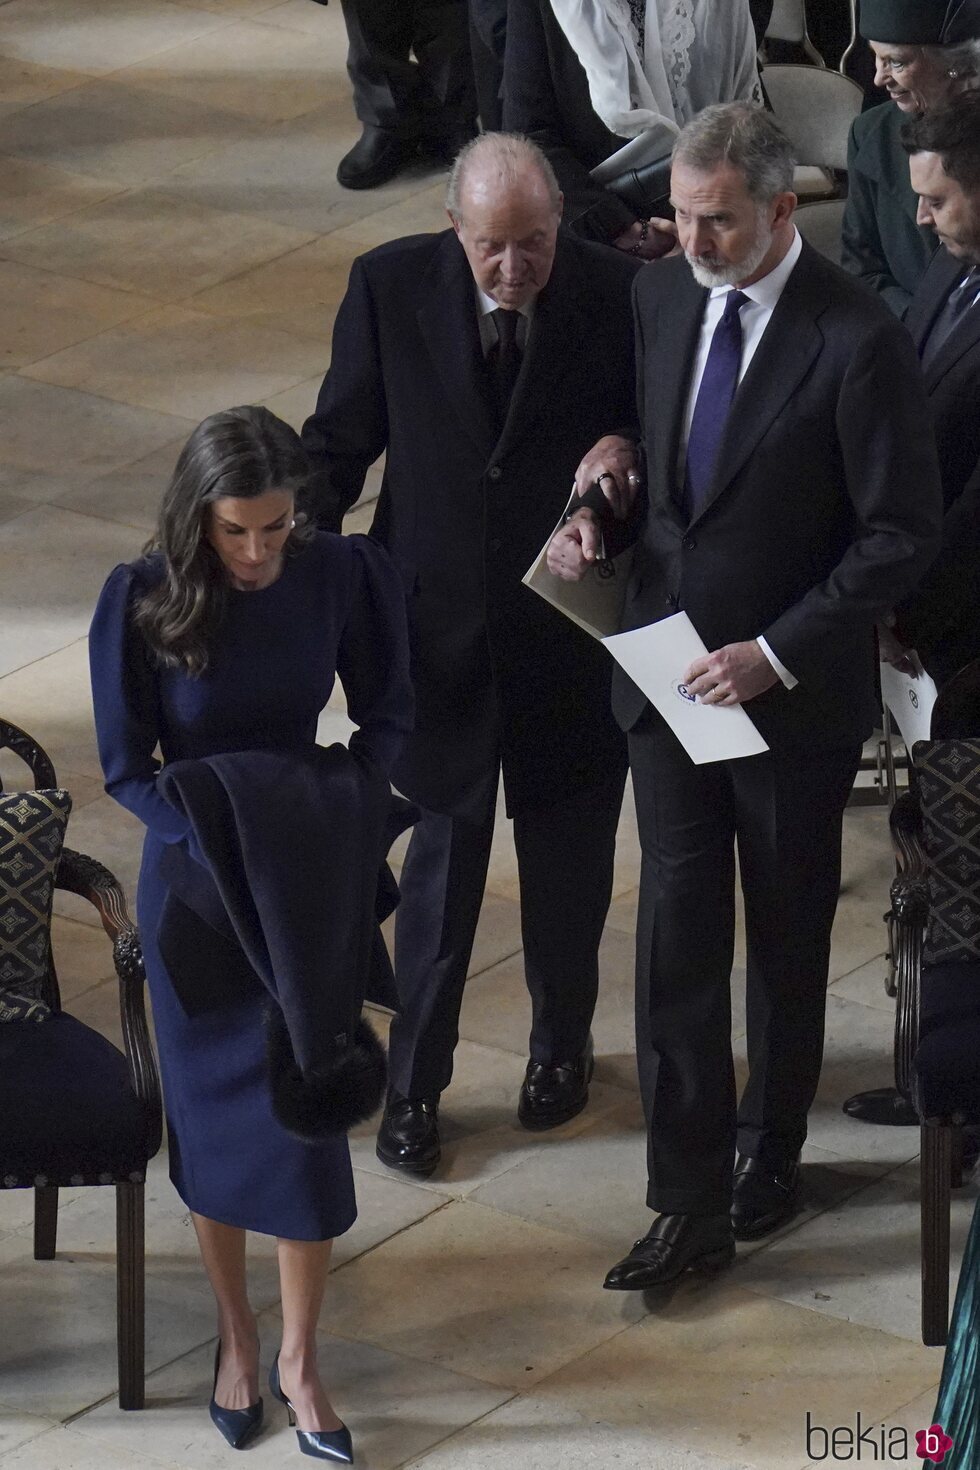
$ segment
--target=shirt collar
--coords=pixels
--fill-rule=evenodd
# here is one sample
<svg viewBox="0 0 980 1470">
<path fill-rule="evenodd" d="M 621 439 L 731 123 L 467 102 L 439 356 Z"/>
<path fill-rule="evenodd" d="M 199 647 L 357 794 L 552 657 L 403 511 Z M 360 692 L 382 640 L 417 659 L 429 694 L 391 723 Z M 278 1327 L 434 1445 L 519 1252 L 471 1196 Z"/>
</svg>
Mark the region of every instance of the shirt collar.
<svg viewBox="0 0 980 1470">
<path fill-rule="evenodd" d="M 499 304 L 476 285 L 477 302 L 480 315 L 484 317 L 488 316 L 499 309 Z M 524 316 L 529 322 L 532 317 L 536 298 L 532 299 L 526 306 L 518 308 L 518 314 Z"/>
<path fill-rule="evenodd" d="M 798 230 L 794 225 L 794 238 L 785 256 L 768 274 L 750 285 L 738 288 L 751 301 L 769 310 L 774 308 L 802 252 L 803 240 Z M 725 295 L 734 288 L 730 286 L 719 286 L 711 289 L 710 295 L 712 299 Z"/>
</svg>

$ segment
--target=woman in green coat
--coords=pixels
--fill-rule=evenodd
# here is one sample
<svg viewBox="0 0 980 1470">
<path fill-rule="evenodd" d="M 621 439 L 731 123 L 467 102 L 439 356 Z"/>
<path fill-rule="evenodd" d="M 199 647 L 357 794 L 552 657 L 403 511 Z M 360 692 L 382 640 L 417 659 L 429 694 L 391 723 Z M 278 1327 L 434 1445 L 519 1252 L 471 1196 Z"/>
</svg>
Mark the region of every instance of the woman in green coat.
<svg viewBox="0 0 980 1470">
<path fill-rule="evenodd" d="M 880 293 L 899 318 L 904 316 L 912 296 L 939 242 L 933 231 L 917 224 L 918 199 L 911 187 L 907 157 L 899 137 L 904 119 L 943 106 L 955 93 L 980 83 L 980 0 L 860 0 L 860 31 L 870 44 L 876 60 L 875 83 L 889 92 L 889 101 L 860 115 L 853 124 L 849 144 L 849 190 L 842 228 L 842 264 Z"/>
</svg>

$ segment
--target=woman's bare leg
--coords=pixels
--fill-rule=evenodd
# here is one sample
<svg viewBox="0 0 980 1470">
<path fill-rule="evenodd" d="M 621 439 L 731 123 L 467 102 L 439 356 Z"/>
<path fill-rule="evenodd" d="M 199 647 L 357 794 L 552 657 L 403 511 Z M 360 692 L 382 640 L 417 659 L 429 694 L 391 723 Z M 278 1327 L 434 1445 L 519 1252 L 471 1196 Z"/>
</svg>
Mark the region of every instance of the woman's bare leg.
<svg viewBox="0 0 980 1470">
<path fill-rule="evenodd" d="M 258 1384 L 259 1352 L 256 1320 L 248 1299 L 246 1277 L 245 1231 L 191 1212 L 206 1272 L 217 1303 L 221 1354 L 215 1398 L 220 1408 L 243 1409 L 256 1402 L 259 1396 Z"/>
<path fill-rule="evenodd" d="M 279 1359 L 281 1388 L 296 1410 L 297 1425 L 300 1429 L 330 1431 L 338 1429 L 342 1424 L 331 1405 L 318 1373 L 316 1355 L 316 1330 L 327 1277 L 332 1241 L 316 1242 L 288 1240 L 279 1238 L 278 1248 L 283 1324 L 282 1344 Z"/>
</svg>

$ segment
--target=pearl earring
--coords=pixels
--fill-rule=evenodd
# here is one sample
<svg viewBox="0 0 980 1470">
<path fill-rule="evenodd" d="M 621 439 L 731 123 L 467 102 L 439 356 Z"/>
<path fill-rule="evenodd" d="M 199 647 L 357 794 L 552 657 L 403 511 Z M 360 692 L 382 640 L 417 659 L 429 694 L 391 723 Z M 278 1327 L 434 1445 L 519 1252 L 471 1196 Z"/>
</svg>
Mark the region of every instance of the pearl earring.
<svg viewBox="0 0 980 1470">
<path fill-rule="evenodd" d="M 957 79 L 960 73 L 955 69 L 951 69 L 946 73 L 950 79 Z"/>
</svg>

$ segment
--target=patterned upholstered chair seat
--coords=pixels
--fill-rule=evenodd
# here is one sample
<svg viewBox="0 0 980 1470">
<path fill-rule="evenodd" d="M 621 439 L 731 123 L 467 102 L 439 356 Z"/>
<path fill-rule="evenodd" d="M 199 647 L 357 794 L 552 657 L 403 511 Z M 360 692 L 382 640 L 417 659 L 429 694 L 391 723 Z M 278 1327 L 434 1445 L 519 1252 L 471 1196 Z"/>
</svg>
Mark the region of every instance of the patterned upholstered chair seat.
<svg viewBox="0 0 980 1470">
<path fill-rule="evenodd" d="M 144 979 L 139 942 L 118 883 L 103 865 L 61 846 L 71 804 L 68 794 L 58 789 L 49 757 L 25 732 L 0 719 L 0 749 L 11 749 L 31 770 L 35 789 L 0 795 L 0 1188 L 35 1189 L 34 1256 L 40 1260 L 55 1257 L 59 1187 L 111 1184 L 116 1190 L 119 1398 L 121 1408 L 142 1408 L 144 1399 L 143 1187 L 147 1163 L 160 1147 L 162 1126 L 159 1080 L 147 1028 L 143 996 Z M 69 890 L 94 904 L 110 942 L 118 978 L 125 1054 L 95 1030 L 63 1011 L 49 936 L 54 889 Z"/>
</svg>

